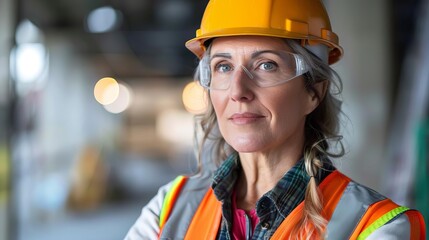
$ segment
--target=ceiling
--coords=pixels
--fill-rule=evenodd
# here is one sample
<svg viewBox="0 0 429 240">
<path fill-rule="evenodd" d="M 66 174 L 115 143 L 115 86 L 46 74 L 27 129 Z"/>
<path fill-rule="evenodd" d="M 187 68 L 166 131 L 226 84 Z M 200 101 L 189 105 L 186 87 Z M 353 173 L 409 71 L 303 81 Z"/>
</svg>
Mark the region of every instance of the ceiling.
<svg viewBox="0 0 429 240">
<path fill-rule="evenodd" d="M 47 34 L 66 34 L 80 52 L 93 60 L 95 66 L 99 66 L 109 73 L 122 78 L 157 77 L 164 77 L 191 76 L 196 64 L 196 58 L 184 47 L 184 43 L 195 35 L 205 7 L 208 1 L 189 0 L 61 0 L 18 0 L 18 19 L 28 19 L 40 28 Z M 113 31 L 102 33 L 91 33 L 87 30 L 86 21 L 88 14 L 95 9 L 109 5 L 122 14 L 122 20 L 119 26 Z"/>
</svg>

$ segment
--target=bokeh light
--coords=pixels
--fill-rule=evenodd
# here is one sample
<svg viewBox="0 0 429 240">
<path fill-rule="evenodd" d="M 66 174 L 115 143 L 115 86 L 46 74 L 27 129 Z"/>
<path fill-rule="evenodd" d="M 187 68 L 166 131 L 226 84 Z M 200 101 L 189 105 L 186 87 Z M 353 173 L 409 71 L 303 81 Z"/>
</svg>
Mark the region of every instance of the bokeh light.
<svg viewBox="0 0 429 240">
<path fill-rule="evenodd" d="M 186 110 L 191 113 L 194 114 L 200 114 L 206 111 L 207 105 L 206 100 L 207 102 L 207 93 L 202 86 L 201 86 L 196 82 L 195 81 L 187 84 L 184 89 L 183 92 L 182 96 L 182 100 Z"/>
<path fill-rule="evenodd" d="M 100 79 L 96 84 L 94 88 L 94 94 L 95 98 L 99 103 L 103 105 L 107 105 L 113 103 L 118 98 L 119 94 L 119 85 L 117 81 L 113 78 L 109 77 L 105 77 L 105 78 Z"/>
<path fill-rule="evenodd" d="M 21 21 L 17 27 L 17 29 L 15 35 L 15 39 L 17 44 L 34 43 L 42 43 L 44 39 L 44 37 L 42 32 L 34 23 L 27 19 L 25 19 Z"/>
<path fill-rule="evenodd" d="M 104 107 L 108 112 L 116 114 L 120 113 L 126 110 L 129 106 L 132 99 L 132 95 L 131 91 L 129 87 L 122 83 L 119 83 L 119 92 L 118 96 L 115 101 L 110 104 L 106 105 L 104 105 Z"/>
<path fill-rule="evenodd" d="M 87 22 L 87 27 L 90 32 L 95 33 L 100 33 L 107 32 L 113 30 L 119 25 L 120 25 L 122 17 L 122 14 L 118 11 L 109 6 L 106 6 L 95 9 L 88 15 Z"/>
<path fill-rule="evenodd" d="M 45 69 L 47 56 L 46 50 L 44 45 L 40 43 L 25 43 L 17 46 L 13 51 L 11 57 L 11 74 L 13 78 L 22 83 L 27 83 L 36 81 L 42 74 Z"/>
<path fill-rule="evenodd" d="M 160 138 L 172 143 L 179 145 L 184 145 L 191 146 L 193 142 L 193 132 L 194 122 L 192 114 L 189 113 L 183 110 L 173 109 L 167 109 L 158 114 L 156 121 L 156 132 Z"/>
</svg>

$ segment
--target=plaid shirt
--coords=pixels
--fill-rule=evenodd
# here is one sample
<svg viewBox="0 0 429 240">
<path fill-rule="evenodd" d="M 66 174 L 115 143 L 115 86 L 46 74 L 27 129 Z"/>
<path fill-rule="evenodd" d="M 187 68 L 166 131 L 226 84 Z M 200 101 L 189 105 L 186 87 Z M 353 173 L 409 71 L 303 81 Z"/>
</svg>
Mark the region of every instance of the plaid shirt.
<svg viewBox="0 0 429 240">
<path fill-rule="evenodd" d="M 253 235 L 251 239 L 269 239 L 287 216 L 304 200 L 306 187 L 310 178 L 305 171 L 303 158 L 299 162 L 284 175 L 273 189 L 263 195 L 256 203 L 256 212 L 259 218 L 259 222 L 255 228 Z M 212 186 L 214 193 L 218 200 L 222 202 L 222 221 L 220 231 L 218 234 L 218 240 L 227 240 L 231 239 L 232 221 L 232 210 L 231 195 L 237 179 L 241 170 L 241 166 L 237 152 L 229 156 L 222 164 L 215 173 Z M 335 169 L 330 161 L 326 158 L 323 168 L 317 176 L 319 182 L 324 179 L 327 175 Z"/>
</svg>

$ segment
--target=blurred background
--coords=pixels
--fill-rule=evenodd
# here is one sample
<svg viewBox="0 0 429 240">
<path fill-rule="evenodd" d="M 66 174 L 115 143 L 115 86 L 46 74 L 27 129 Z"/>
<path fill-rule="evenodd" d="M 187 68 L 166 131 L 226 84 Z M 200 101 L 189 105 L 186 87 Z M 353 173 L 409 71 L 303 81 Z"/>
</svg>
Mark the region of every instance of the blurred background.
<svg viewBox="0 0 429 240">
<path fill-rule="evenodd" d="M 200 88 L 192 84 L 192 75 L 198 60 L 184 48 L 184 42 L 194 36 L 207 1 L 186 0 L 0 0 L 0 240 L 45 240 L 56 239 L 105 240 L 122 239 L 139 214 L 142 206 L 155 194 L 158 188 L 180 174 L 189 174 L 195 170 L 193 142 L 194 115 L 205 109 L 199 100 L 203 95 Z M 356 180 L 371 187 L 401 203 L 421 210 L 429 221 L 429 178 L 428 174 L 429 124 L 428 119 L 429 85 L 429 0 L 363 0 L 357 1 L 325 0 L 334 31 L 339 35 L 341 44 L 345 50 L 344 58 L 334 66 L 344 81 L 343 110 L 347 116 L 343 118 L 342 130 L 347 153 L 342 159 L 336 161 L 337 167 Z"/>
</svg>

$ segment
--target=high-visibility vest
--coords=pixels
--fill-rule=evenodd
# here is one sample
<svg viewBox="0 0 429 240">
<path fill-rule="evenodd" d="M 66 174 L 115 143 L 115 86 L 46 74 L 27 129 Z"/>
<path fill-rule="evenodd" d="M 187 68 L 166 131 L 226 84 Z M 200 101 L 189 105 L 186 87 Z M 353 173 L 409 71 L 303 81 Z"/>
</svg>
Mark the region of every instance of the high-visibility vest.
<svg viewBox="0 0 429 240">
<path fill-rule="evenodd" d="M 334 171 L 321 182 L 319 186 L 323 199 L 323 216 L 328 221 L 325 240 L 350 239 L 365 239 L 373 232 L 401 214 L 406 214 L 410 223 L 410 240 L 425 240 L 425 227 L 422 215 L 417 211 L 400 206 L 376 192 L 351 180 L 338 171 Z M 206 177 L 198 178 L 189 178 L 181 176 L 175 180 L 171 189 L 165 199 L 160 219 L 160 239 L 216 239 L 221 221 L 221 204 L 216 198 L 211 188 L 207 189 L 210 183 L 210 178 Z M 301 218 L 304 206 L 303 201 L 287 216 L 271 237 L 276 240 L 288 239 L 292 229 Z"/>
</svg>

